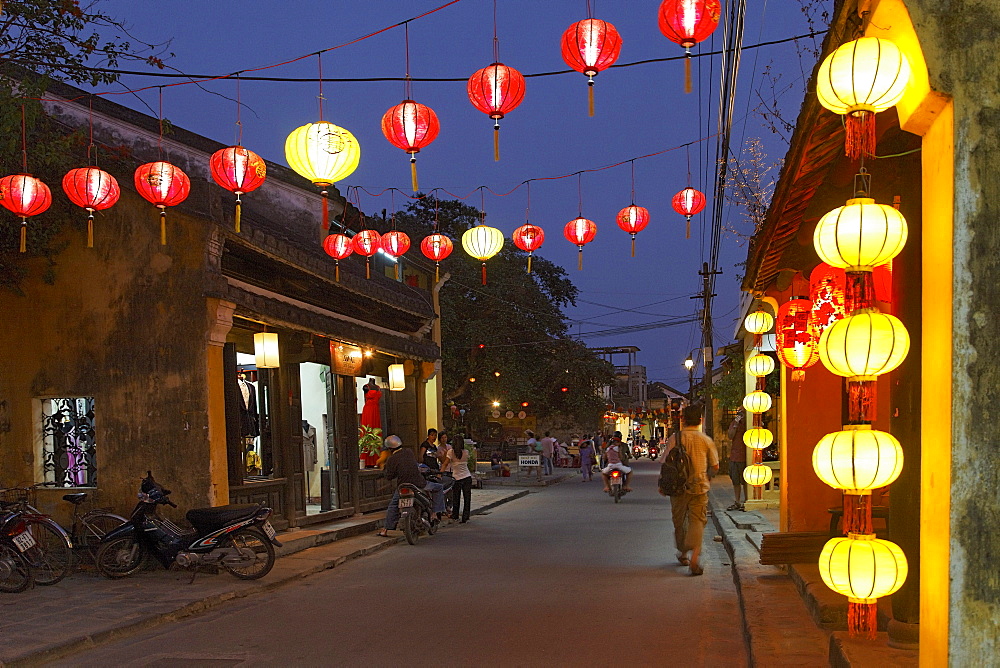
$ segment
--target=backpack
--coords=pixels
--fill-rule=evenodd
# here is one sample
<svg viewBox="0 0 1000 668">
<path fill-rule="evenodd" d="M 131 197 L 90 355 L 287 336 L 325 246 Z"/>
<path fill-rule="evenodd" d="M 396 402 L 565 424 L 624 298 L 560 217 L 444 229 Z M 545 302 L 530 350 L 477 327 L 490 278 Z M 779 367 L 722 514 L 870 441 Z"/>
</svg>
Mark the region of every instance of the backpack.
<svg viewBox="0 0 1000 668">
<path fill-rule="evenodd" d="M 685 493 L 691 470 L 691 460 L 683 445 L 679 433 L 676 438 L 676 445 L 667 453 L 661 466 L 660 476 L 658 482 L 658 486 L 660 493 L 666 496 L 673 496 Z"/>
</svg>

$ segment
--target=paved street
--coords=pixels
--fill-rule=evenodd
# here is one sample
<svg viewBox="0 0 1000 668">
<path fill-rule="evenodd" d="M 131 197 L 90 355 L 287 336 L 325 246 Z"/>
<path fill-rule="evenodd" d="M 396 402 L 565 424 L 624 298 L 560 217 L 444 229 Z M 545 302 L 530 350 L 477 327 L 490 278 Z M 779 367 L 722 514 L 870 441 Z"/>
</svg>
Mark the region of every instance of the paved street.
<svg viewBox="0 0 1000 668">
<path fill-rule="evenodd" d="M 741 622 L 728 558 L 710 524 L 705 536 L 704 577 L 690 577 L 674 560 L 668 503 L 655 493 L 658 464 L 644 460 L 636 466 L 635 490 L 618 505 L 600 491 L 601 482 L 581 483 L 577 477 L 500 507 L 463 525 L 453 525 L 413 547 L 405 543 L 266 594 L 233 602 L 210 612 L 65 659 L 60 665 L 164 666 L 169 665 L 399 665 L 403 663 L 453 665 L 633 665 L 746 666 Z"/>
</svg>

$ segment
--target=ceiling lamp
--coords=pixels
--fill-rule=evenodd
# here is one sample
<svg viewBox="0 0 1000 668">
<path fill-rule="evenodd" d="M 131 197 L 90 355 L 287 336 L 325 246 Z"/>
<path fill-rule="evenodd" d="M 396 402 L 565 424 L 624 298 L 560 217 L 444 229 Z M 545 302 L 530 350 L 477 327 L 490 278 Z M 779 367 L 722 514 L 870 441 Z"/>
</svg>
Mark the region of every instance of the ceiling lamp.
<svg viewBox="0 0 1000 668">
<path fill-rule="evenodd" d="M 482 263 L 482 284 L 486 285 L 487 278 L 486 261 L 494 256 L 502 249 L 504 241 L 504 235 L 499 229 L 487 226 L 483 224 L 474 227 L 466 231 L 462 237 L 462 245 L 466 253 Z"/>
<path fill-rule="evenodd" d="M 360 146 L 353 134 L 343 128 L 326 121 L 319 121 L 301 126 L 288 135 L 285 144 L 285 154 L 287 162 L 292 169 L 321 189 L 322 203 L 322 229 L 329 229 L 328 188 L 336 182 L 345 178 L 355 171 L 360 161 Z"/>
<path fill-rule="evenodd" d="M 686 238 L 690 238 L 690 225 L 691 217 L 699 213 L 705 208 L 706 202 L 705 195 L 693 187 L 689 186 L 675 194 L 672 200 L 672 206 L 675 211 L 686 218 Z"/>
<path fill-rule="evenodd" d="M 824 59 L 817 74 L 817 96 L 821 105 L 835 113 L 846 116 L 845 141 L 846 154 L 854 160 L 862 156 L 874 157 L 876 143 L 874 114 L 888 109 L 898 103 L 904 93 L 910 77 L 910 68 L 907 60 L 897 45 L 888 39 L 863 37 L 842 45 Z"/>
<path fill-rule="evenodd" d="M 594 117 L 594 98 L 593 94 L 594 78 L 599 72 L 611 66 L 619 57 L 622 44 L 622 39 L 614 26 L 607 21 L 588 18 L 572 24 L 564 33 L 561 42 L 561 51 L 563 59 L 572 69 L 582 73 L 588 77 L 588 100 L 589 116 Z"/>
<path fill-rule="evenodd" d="M 512 235 L 512 239 L 515 245 L 520 249 L 528 253 L 527 266 L 527 272 L 531 274 L 532 258 L 533 252 L 539 248 L 544 243 L 544 232 L 542 228 L 538 226 L 528 223 L 527 223 L 515 229 Z"/>
<path fill-rule="evenodd" d="M 21 218 L 20 237 L 20 252 L 26 252 L 26 218 L 42 213 L 50 207 L 52 201 L 51 192 L 47 185 L 35 177 L 25 174 L 15 174 L 0 179 L 0 204 Z"/>
<path fill-rule="evenodd" d="M 324 238 L 323 247 L 326 253 L 335 259 L 335 279 L 338 283 L 340 279 L 339 261 L 349 256 L 353 253 L 353 243 L 349 236 L 342 234 L 331 234 Z"/>
<path fill-rule="evenodd" d="M 690 48 L 710 36 L 717 26 L 721 15 L 721 7 L 720 0 L 664 0 L 659 7 L 659 28 L 665 36 L 685 49 L 685 93 L 691 93 L 691 69 L 690 65 L 691 55 Z"/>
<path fill-rule="evenodd" d="M 241 195 L 256 189 L 266 180 L 266 165 L 263 159 L 257 154 L 241 146 L 237 145 L 218 150 L 210 157 L 210 167 L 212 176 L 217 184 L 236 195 L 234 226 L 237 233 L 241 232 Z"/>
<path fill-rule="evenodd" d="M 494 63 L 475 72 L 468 80 L 467 89 L 469 99 L 476 108 L 494 120 L 494 160 L 499 162 L 499 120 L 519 105 L 523 100 L 525 92 L 525 81 L 520 72 L 499 62 Z"/>
<path fill-rule="evenodd" d="M 93 224 L 95 211 L 104 210 L 116 204 L 120 197 L 120 188 L 116 179 L 110 174 L 96 167 L 86 167 L 69 170 L 62 180 L 62 187 L 71 201 L 76 205 L 86 209 L 88 213 L 88 224 L 87 247 L 93 247 Z"/>
<path fill-rule="evenodd" d="M 792 369 L 791 380 L 796 381 L 802 380 L 806 369 L 814 365 L 819 359 L 819 352 L 818 348 L 819 336 L 811 320 L 812 302 L 805 297 L 792 297 L 779 308 L 776 320 L 776 353 L 783 365 Z"/>
<path fill-rule="evenodd" d="M 178 205 L 186 199 L 190 192 L 190 181 L 187 175 L 179 168 L 164 160 L 144 164 L 137 168 L 134 175 L 134 184 L 140 195 L 160 209 L 160 237 L 161 245 L 166 245 L 166 207 Z"/>
<path fill-rule="evenodd" d="M 382 242 L 381 237 L 377 231 L 372 229 L 364 229 L 357 233 L 352 239 L 352 245 L 354 252 L 366 258 L 366 278 L 370 280 L 370 257 L 376 254 L 382 247 Z"/>
<path fill-rule="evenodd" d="M 389 109 L 382 117 L 382 131 L 388 141 L 410 155 L 412 191 L 417 192 L 419 188 L 416 165 L 416 154 L 432 143 L 439 133 L 440 125 L 436 114 L 429 106 L 407 99 Z"/>
<path fill-rule="evenodd" d="M 631 235 L 631 257 L 635 257 L 635 237 L 637 233 L 641 231 L 648 225 L 650 218 L 648 210 L 643 207 L 632 204 L 618 211 L 617 218 L 617 223 L 620 228 Z"/>
<path fill-rule="evenodd" d="M 583 247 L 594 239 L 597 229 L 597 224 L 590 220 L 580 216 L 568 222 L 564 227 L 564 235 L 566 239 L 577 246 L 579 250 L 578 259 L 578 270 L 582 270 Z"/>
<path fill-rule="evenodd" d="M 451 239 L 443 234 L 435 232 L 422 240 L 420 245 L 422 254 L 435 262 L 435 282 L 440 281 L 439 266 L 440 261 L 448 257 L 451 253 L 453 249 L 453 243 Z"/>
<path fill-rule="evenodd" d="M 899 441 L 889 433 L 872 429 L 870 425 L 846 425 L 844 430 L 828 434 L 822 438 L 814 448 L 812 461 L 814 470 L 822 481 L 832 487 L 853 495 L 870 494 L 871 490 L 889 485 L 898 478 L 903 466 L 903 452 Z"/>
</svg>

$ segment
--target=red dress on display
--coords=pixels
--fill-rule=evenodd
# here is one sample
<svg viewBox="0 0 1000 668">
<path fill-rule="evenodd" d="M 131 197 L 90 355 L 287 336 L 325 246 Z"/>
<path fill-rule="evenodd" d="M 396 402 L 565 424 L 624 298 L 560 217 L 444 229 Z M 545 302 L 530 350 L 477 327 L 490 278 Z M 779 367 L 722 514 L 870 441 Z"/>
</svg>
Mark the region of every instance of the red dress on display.
<svg viewBox="0 0 1000 668">
<path fill-rule="evenodd" d="M 360 449 L 360 459 L 364 462 L 366 467 L 372 467 L 376 465 L 382 441 L 380 402 L 382 394 L 381 389 L 370 389 L 365 390 L 365 400 L 360 419 L 359 437 Z"/>
</svg>

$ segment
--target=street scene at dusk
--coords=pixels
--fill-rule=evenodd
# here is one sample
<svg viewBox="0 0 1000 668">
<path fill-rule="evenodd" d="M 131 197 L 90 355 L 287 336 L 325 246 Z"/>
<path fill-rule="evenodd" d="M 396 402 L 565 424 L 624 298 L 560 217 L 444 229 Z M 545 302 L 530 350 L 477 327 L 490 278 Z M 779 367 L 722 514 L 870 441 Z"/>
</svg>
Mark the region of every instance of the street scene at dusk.
<svg viewBox="0 0 1000 668">
<path fill-rule="evenodd" d="M 0 666 L 386 666 L 413 663 L 464 666 L 1000 666 L 1000 603 L 995 386 L 1000 382 L 995 201 L 1000 189 L 996 103 L 1000 1 L 858 0 L 452 0 L 154 4 L 129 0 L 10 0 L 0 3 L 0 164 L 0 425 Z"/>
</svg>

